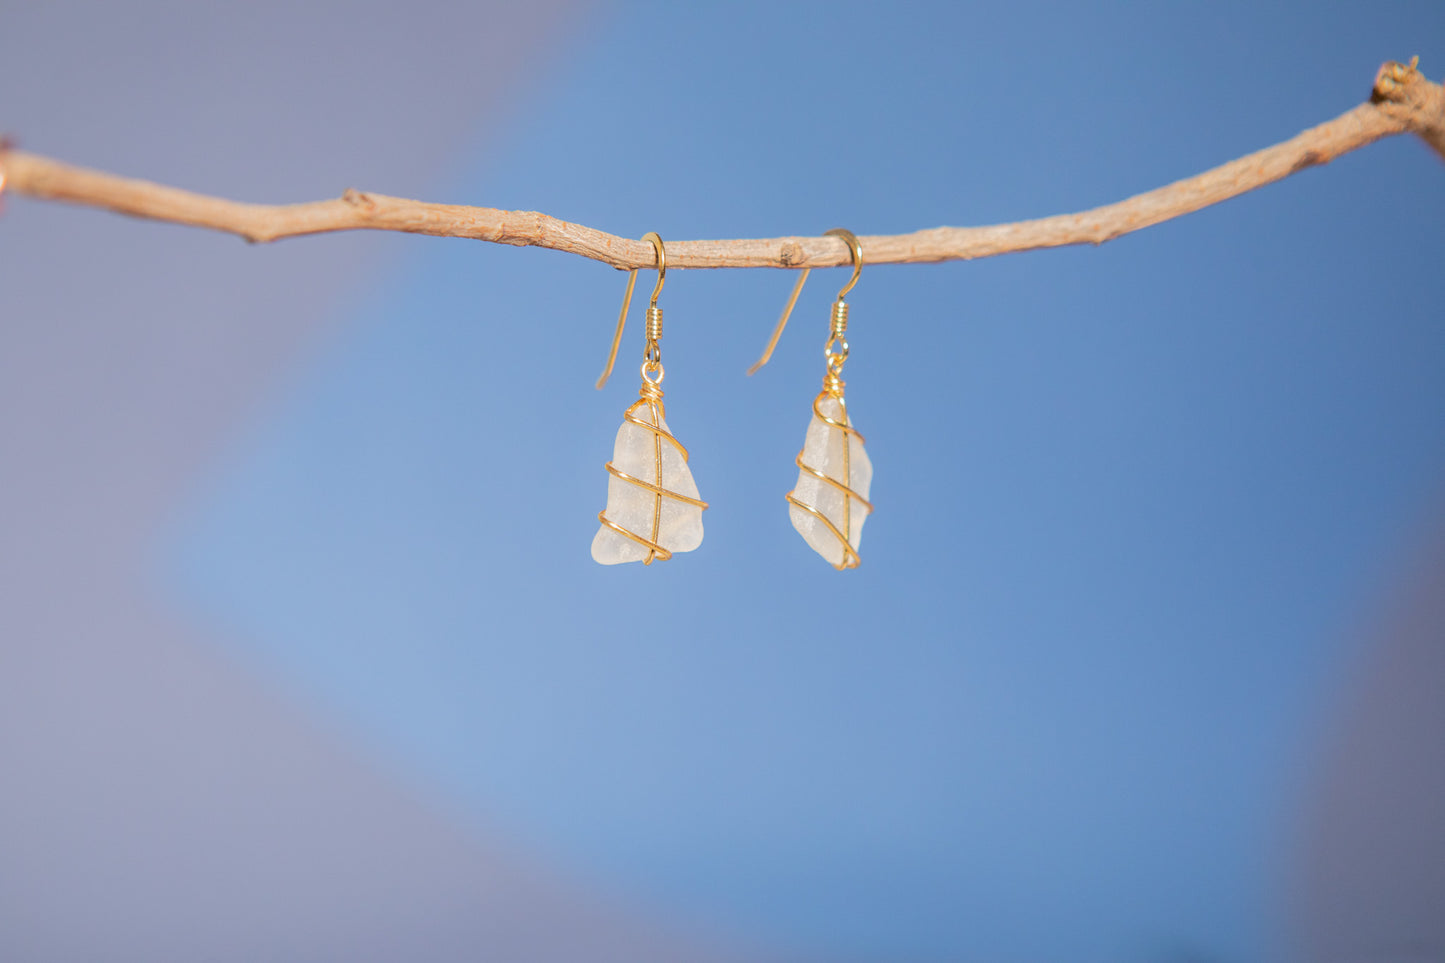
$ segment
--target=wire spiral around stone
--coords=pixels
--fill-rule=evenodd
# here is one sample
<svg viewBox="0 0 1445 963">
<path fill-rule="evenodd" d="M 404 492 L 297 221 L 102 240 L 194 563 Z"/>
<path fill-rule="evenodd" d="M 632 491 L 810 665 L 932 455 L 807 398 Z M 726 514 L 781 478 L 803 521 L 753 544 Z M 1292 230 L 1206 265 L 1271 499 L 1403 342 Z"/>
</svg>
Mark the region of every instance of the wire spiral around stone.
<svg viewBox="0 0 1445 963">
<path fill-rule="evenodd" d="M 851 542 L 851 521 L 852 503 L 855 499 L 870 515 L 874 506 L 850 487 L 851 473 L 850 438 L 857 438 L 861 446 L 866 440 L 849 422 L 842 381 L 830 370 L 830 379 L 825 382 L 826 387 L 813 401 L 813 415 L 826 425 L 842 432 L 843 470 L 846 481 L 840 481 L 803 461 L 804 450 L 800 450 L 795 459 L 796 465 L 803 471 L 843 493 L 843 532 L 818 509 L 802 501 L 791 491 L 786 496 L 788 502 L 820 520 L 840 543 L 843 552 L 842 561 L 833 567 L 839 570 L 857 567 L 862 560 Z M 824 399 L 834 398 L 839 404 L 841 420 L 832 418 L 822 411 L 821 406 Z"/>
<path fill-rule="evenodd" d="M 614 477 L 652 493 L 654 497 L 654 507 L 650 538 L 642 536 L 607 518 L 605 508 L 597 514 L 599 522 L 613 531 L 649 549 L 644 565 L 650 565 L 654 559 L 669 560 L 673 554 L 657 542 L 661 518 L 663 499 L 669 498 L 703 509 L 709 507 L 706 502 L 662 487 L 662 444 L 664 440 L 674 448 L 686 463 L 689 457 L 686 448 L 663 426 L 665 411 L 662 401 L 663 393 L 656 383 L 644 377 L 640 398 L 627 409 L 623 421 L 649 431 L 654 437 L 654 482 L 650 483 L 621 470 L 610 461 L 606 463 L 606 470 Z M 650 423 L 638 417 L 637 411 L 646 407 L 654 420 Z"/>
</svg>

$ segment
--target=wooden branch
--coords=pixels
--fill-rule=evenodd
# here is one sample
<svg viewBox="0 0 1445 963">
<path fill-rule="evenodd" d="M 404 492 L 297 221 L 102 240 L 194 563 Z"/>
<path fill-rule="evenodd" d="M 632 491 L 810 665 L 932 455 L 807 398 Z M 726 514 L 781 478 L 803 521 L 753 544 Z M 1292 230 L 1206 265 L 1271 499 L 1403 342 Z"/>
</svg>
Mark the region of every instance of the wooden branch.
<svg viewBox="0 0 1445 963">
<path fill-rule="evenodd" d="M 0 145 L 0 186 L 31 197 L 91 205 L 134 216 L 228 231 L 254 242 L 340 230 L 371 229 L 468 238 L 520 246 L 539 246 L 576 254 L 624 269 L 652 267 L 655 255 L 650 244 L 557 219 L 545 214 L 428 203 L 348 190 L 338 199 L 276 207 L 236 202 L 72 166 Z M 1220 202 L 1330 160 L 1390 135 L 1415 132 L 1445 159 L 1445 89 L 1427 80 L 1412 64 L 1385 63 L 1378 73 L 1370 101 L 1291 139 L 1187 179 L 1093 210 L 1008 224 L 971 228 L 942 227 L 901 235 L 860 237 L 869 264 L 935 262 L 1078 244 L 1097 244 Z M 848 247 L 839 238 L 819 236 L 745 240 L 672 241 L 667 244 L 669 268 L 773 267 L 778 268 L 831 267 L 849 263 Z"/>
</svg>

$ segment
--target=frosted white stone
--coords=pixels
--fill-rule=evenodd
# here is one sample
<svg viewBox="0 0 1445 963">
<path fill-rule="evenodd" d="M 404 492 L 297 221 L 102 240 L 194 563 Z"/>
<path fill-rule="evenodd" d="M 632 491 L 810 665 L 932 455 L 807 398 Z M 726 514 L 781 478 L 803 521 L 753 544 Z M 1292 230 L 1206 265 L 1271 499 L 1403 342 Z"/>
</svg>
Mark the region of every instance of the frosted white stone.
<svg viewBox="0 0 1445 963">
<path fill-rule="evenodd" d="M 802 453 L 803 463 L 844 484 L 864 500 L 868 499 L 871 485 L 872 467 L 861 440 L 821 421 L 815 413 L 810 421 Z M 841 534 L 847 532 L 849 544 L 857 552 L 868 509 L 862 501 L 800 469 L 793 497 L 823 514 Z M 835 567 L 842 565 L 845 555 L 842 543 L 821 519 L 790 503 L 789 508 L 793 525 L 811 547 Z M 828 417 L 842 421 L 843 405 L 830 395 L 820 402 L 819 407 Z M 844 477 L 844 440 L 848 445 L 848 478 Z"/>
<path fill-rule="evenodd" d="M 675 553 L 695 550 L 703 540 L 702 507 L 652 492 L 609 473 L 606 517 L 614 523 Z M 698 499 L 699 493 L 689 468 L 680 451 L 665 438 L 658 438 L 649 429 L 624 421 L 616 436 L 612 465 L 627 474 L 672 492 Z M 606 565 L 648 560 L 649 550 L 646 546 L 614 531 L 605 525 L 600 525 L 591 547 L 592 559 Z M 646 404 L 636 408 L 635 417 L 649 425 L 655 424 L 667 432 L 667 423 Z M 661 452 L 661 472 L 657 467 L 657 453 Z"/>
</svg>

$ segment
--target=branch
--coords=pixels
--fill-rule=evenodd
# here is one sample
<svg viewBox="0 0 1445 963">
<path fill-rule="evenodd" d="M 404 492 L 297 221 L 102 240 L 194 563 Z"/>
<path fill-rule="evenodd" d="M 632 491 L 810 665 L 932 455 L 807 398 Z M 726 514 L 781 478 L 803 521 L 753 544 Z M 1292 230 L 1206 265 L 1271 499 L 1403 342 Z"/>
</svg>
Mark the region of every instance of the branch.
<svg viewBox="0 0 1445 963">
<path fill-rule="evenodd" d="M 650 243 L 616 236 L 539 213 L 426 203 L 348 189 L 340 199 L 280 206 L 241 203 L 77 167 L 0 145 L 0 185 L 22 195 L 100 207 L 128 215 L 216 229 L 259 243 L 292 236 L 355 229 L 389 230 L 555 249 L 600 261 L 621 269 L 653 267 L 655 255 Z M 1008 224 L 971 228 L 942 227 L 901 235 L 860 237 L 869 264 L 936 262 L 1079 244 L 1098 244 L 1220 202 L 1398 133 L 1414 132 L 1445 159 L 1445 89 L 1427 80 L 1412 64 L 1385 63 L 1378 72 L 1370 101 L 1291 139 L 1187 179 L 1093 210 Z M 669 268 L 773 267 L 777 268 L 828 267 L 849 264 L 848 246 L 837 238 L 821 236 L 744 240 L 673 241 L 667 244 Z"/>
</svg>

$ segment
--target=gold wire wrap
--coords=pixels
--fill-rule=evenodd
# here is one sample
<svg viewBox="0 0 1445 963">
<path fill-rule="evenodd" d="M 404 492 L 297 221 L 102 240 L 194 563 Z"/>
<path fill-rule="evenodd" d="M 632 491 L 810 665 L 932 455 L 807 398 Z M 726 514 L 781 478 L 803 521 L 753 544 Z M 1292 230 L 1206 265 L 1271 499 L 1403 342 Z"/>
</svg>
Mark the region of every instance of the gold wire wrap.
<svg viewBox="0 0 1445 963">
<path fill-rule="evenodd" d="M 813 401 L 813 414 L 822 422 L 832 428 L 842 432 L 843 474 L 845 481 L 841 481 L 804 462 L 802 449 L 795 458 L 795 463 L 802 470 L 844 494 L 843 526 L 842 531 L 818 509 L 802 501 L 791 491 L 786 496 L 788 502 L 819 519 L 838 540 L 842 548 L 843 558 L 834 568 L 840 570 L 858 567 L 862 560 L 851 544 L 851 518 L 853 501 L 859 503 L 868 515 L 872 513 L 873 505 L 850 487 L 851 477 L 850 438 L 856 438 L 860 444 L 866 443 L 864 437 L 851 425 L 843 395 L 843 382 L 830 371 L 825 380 L 825 388 Z M 821 403 L 830 397 L 839 401 L 841 420 L 832 418 L 822 411 Z"/>
<path fill-rule="evenodd" d="M 662 426 L 665 419 L 665 407 L 662 400 L 663 393 L 656 381 L 648 380 L 645 373 L 639 399 L 628 408 L 624 415 L 624 421 L 649 431 L 654 437 L 654 481 L 650 482 L 624 472 L 609 461 L 605 467 L 612 476 L 650 492 L 654 498 L 654 510 L 650 537 L 645 537 L 628 529 L 606 517 L 606 508 L 598 513 L 599 522 L 613 531 L 647 548 L 649 553 L 643 565 L 650 565 L 654 559 L 666 561 L 672 557 L 672 553 L 657 542 L 663 498 L 671 498 L 704 510 L 709 506 L 706 502 L 662 487 L 662 445 L 665 440 L 679 453 L 685 464 L 689 457 L 686 448 Z M 638 416 L 637 411 L 646 407 L 652 419 L 651 423 Z"/>
<path fill-rule="evenodd" d="M 854 500 L 870 515 L 874 506 L 851 488 L 851 439 L 856 438 L 861 445 L 866 440 L 850 423 L 841 375 L 849 353 L 849 346 L 846 338 L 849 308 L 844 298 L 860 278 L 863 261 L 861 246 L 853 233 L 839 227 L 825 233 L 841 237 L 849 246 L 853 261 L 853 275 L 838 295 L 832 307 L 829 338 L 825 346 L 826 371 L 822 390 L 813 401 L 813 415 L 826 425 L 842 433 L 842 481 L 804 462 L 805 445 L 795 458 L 796 465 L 803 471 L 844 494 L 842 531 L 817 508 L 802 501 L 791 491 L 786 496 L 789 503 L 821 520 L 839 542 L 843 553 L 841 561 L 834 567 L 838 570 L 858 567 L 862 560 L 851 543 L 851 519 Z M 821 404 L 830 397 L 838 402 L 840 419 L 834 419 L 823 412 Z M 792 305 L 791 301 L 764 357 L 755 368 L 760 367 L 770 354 Z M 801 288 L 801 278 L 792 300 Z"/>
</svg>

